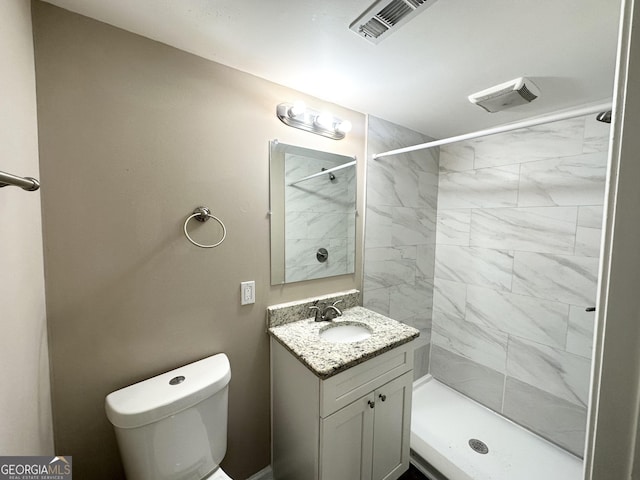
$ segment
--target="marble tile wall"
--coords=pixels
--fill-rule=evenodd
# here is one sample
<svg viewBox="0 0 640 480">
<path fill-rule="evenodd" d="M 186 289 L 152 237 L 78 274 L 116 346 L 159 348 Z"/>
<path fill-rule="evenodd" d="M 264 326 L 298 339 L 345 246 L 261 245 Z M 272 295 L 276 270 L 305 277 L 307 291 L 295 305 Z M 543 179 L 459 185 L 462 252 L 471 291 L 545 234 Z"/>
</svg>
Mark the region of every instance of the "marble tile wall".
<svg viewBox="0 0 640 480">
<path fill-rule="evenodd" d="M 410 145 L 427 142 L 430 138 L 389 122 L 369 116 L 366 205 L 366 221 L 364 257 L 363 306 L 420 329 L 415 352 L 414 371 L 416 378 L 428 373 L 436 235 L 436 210 L 438 198 L 438 150 L 424 150 L 376 160 L 371 159 L 372 154 Z"/>
<path fill-rule="evenodd" d="M 334 180 L 330 179 L 329 174 L 320 176 L 292 185 L 287 184 L 318 172 L 338 165 L 330 161 L 296 155 L 287 154 L 285 158 L 285 252 L 285 282 L 293 282 L 328 276 L 345 274 L 354 272 L 355 230 L 355 183 L 355 168 L 349 167 L 333 172 Z M 319 248 L 325 248 L 329 254 L 328 261 L 321 263 L 315 256 Z"/>
<path fill-rule="evenodd" d="M 594 314 L 585 312 L 586 307 L 595 305 L 607 157 L 609 126 L 598 122 L 592 117 L 583 117 L 441 147 L 437 206 L 430 372 L 438 379 L 578 455 L 583 455 Z M 408 278 L 409 272 L 398 268 L 394 275 L 399 278 Z"/>
</svg>

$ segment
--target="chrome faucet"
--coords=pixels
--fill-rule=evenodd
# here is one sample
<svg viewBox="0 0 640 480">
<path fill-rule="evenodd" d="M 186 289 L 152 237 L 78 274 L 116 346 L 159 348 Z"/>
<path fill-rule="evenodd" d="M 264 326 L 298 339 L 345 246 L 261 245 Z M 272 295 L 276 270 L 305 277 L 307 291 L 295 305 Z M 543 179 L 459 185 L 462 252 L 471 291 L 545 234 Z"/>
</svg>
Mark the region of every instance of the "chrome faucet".
<svg viewBox="0 0 640 480">
<path fill-rule="evenodd" d="M 327 306 L 326 307 L 323 314 L 322 315 L 322 320 L 325 320 L 330 321 L 337 317 L 342 316 L 342 312 L 336 305 L 341 302 L 342 302 L 342 300 L 338 300 L 332 304 Z"/>
<path fill-rule="evenodd" d="M 314 302 L 314 304 L 308 308 L 315 311 L 315 322 L 324 321 L 330 321 L 337 317 L 341 316 L 342 312 L 336 305 L 343 300 L 339 300 L 330 305 L 322 304 L 318 304 L 318 301 Z"/>
</svg>

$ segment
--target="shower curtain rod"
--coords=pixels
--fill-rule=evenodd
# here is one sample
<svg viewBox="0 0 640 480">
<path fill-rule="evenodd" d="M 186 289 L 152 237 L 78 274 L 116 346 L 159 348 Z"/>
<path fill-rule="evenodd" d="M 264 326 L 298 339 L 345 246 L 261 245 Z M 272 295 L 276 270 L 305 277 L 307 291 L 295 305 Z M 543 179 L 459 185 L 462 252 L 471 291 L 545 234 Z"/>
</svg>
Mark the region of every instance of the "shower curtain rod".
<svg viewBox="0 0 640 480">
<path fill-rule="evenodd" d="M 292 186 L 296 184 L 307 180 L 339 170 L 348 167 L 356 165 L 356 160 L 337 166 L 332 168 L 326 169 L 320 172 L 306 176 L 306 177 L 302 178 L 288 184 L 288 186 Z"/>
<path fill-rule="evenodd" d="M 466 140 L 507 132 L 523 128 L 535 126 L 562 120 L 593 114 L 613 109 L 610 102 L 601 104 L 564 111 L 504 125 L 434 141 L 371 155 L 374 160 L 384 157 L 419 150 L 431 148 L 456 142 Z"/>
</svg>

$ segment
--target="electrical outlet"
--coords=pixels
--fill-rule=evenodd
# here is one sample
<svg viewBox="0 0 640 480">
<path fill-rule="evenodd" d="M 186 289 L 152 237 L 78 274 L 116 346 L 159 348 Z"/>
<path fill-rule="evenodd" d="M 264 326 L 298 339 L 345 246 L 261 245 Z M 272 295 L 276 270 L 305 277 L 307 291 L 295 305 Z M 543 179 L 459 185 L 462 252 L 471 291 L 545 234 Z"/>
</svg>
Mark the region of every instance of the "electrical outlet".
<svg viewBox="0 0 640 480">
<path fill-rule="evenodd" d="M 240 287 L 241 285 L 241 305 L 254 304 L 255 302 L 255 281 L 247 281 L 245 282 L 241 282 Z"/>
</svg>

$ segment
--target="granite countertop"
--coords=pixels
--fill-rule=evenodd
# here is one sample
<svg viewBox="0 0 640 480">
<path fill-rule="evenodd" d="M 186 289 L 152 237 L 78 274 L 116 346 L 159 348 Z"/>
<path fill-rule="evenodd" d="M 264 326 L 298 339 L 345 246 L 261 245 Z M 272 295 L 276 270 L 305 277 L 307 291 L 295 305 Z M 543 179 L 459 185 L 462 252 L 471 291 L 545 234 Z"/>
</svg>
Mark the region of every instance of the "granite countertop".
<svg viewBox="0 0 640 480">
<path fill-rule="evenodd" d="M 412 327 L 384 316 L 362 307 L 356 306 L 343 311 L 343 315 L 331 321 L 315 322 L 314 317 L 268 328 L 268 332 L 280 343 L 321 379 L 325 379 L 412 340 L 419 336 L 419 331 Z M 372 330 L 372 335 L 364 340 L 350 343 L 336 343 L 325 340 L 319 336 L 321 329 L 330 328 L 332 324 L 348 323 L 355 322 L 364 324 Z"/>
</svg>

